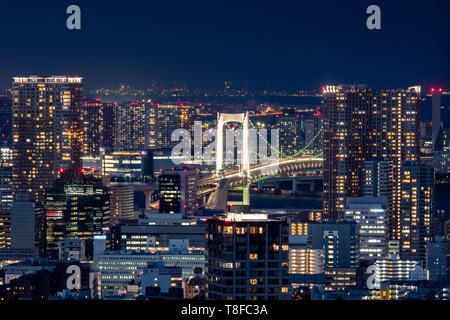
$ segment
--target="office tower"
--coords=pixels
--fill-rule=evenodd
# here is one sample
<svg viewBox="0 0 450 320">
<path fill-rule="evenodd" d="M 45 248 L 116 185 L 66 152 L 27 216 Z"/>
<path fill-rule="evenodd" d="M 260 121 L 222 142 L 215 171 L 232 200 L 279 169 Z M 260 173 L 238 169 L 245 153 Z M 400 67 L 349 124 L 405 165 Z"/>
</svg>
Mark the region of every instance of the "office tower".
<svg viewBox="0 0 450 320">
<path fill-rule="evenodd" d="M 328 86 L 324 88 L 324 217 L 328 220 L 341 220 L 344 214 L 346 197 L 360 197 L 362 193 L 363 165 L 364 161 L 376 158 L 392 161 L 393 175 L 393 186 L 392 211 L 389 218 L 391 226 L 389 231 L 391 239 L 399 239 L 402 228 L 400 224 L 401 176 L 402 161 L 418 161 L 419 157 L 420 88 L 377 90 L 359 86 Z"/>
<path fill-rule="evenodd" d="M 11 249 L 25 249 L 35 251 L 35 248 L 39 233 L 35 230 L 39 227 L 35 223 L 36 211 L 34 202 L 30 202 L 27 194 L 17 194 L 15 203 L 14 201 L 11 208 Z"/>
<path fill-rule="evenodd" d="M 197 208 L 197 171 L 185 167 L 183 168 L 173 168 L 170 170 L 163 171 L 163 174 L 159 178 L 159 213 L 180 213 L 184 216 L 194 216 Z"/>
<path fill-rule="evenodd" d="M 401 259 L 397 255 L 393 255 L 388 258 L 376 261 L 375 264 L 376 267 L 375 270 L 376 281 L 381 284 L 383 282 L 388 281 L 392 281 L 411 280 L 414 272 L 421 273 L 420 271 L 424 272 L 418 261 L 407 260 Z M 426 275 L 423 275 L 423 279 L 421 280 L 426 280 Z"/>
<path fill-rule="evenodd" d="M 358 223 L 359 227 L 358 240 L 359 238 L 359 252 L 360 260 L 369 261 L 374 261 L 380 259 L 384 259 L 386 256 L 387 238 L 387 227 L 386 220 L 388 204 L 387 198 L 369 197 L 352 198 L 348 197 L 346 201 L 345 219 L 348 221 L 354 221 Z"/>
<path fill-rule="evenodd" d="M 100 99 L 90 100 L 85 98 L 82 103 L 83 125 L 83 152 L 84 156 L 93 157 L 99 157 L 101 148 L 108 149 L 114 149 L 115 129 L 115 109 L 114 104 L 105 103 L 100 101 Z"/>
<path fill-rule="evenodd" d="M 104 254 L 107 248 L 107 236 L 105 235 L 96 235 L 94 236 L 93 251 L 93 256 L 94 262 L 97 262 L 100 255 Z"/>
<path fill-rule="evenodd" d="M 81 168 L 82 144 L 83 140 L 81 108 L 82 78 L 61 76 L 45 77 L 32 76 L 25 78 L 13 77 L 13 145 L 14 155 L 13 178 L 13 189 L 15 194 L 22 193 L 30 193 L 30 201 L 41 202 L 44 189 L 51 184 L 56 177 L 60 168 Z"/>
<path fill-rule="evenodd" d="M 269 219 L 263 214 L 241 214 L 237 213 L 208 220 L 206 251 L 206 298 L 213 300 L 284 300 L 289 298 L 288 293 L 288 223 Z"/>
<path fill-rule="evenodd" d="M 100 156 L 100 168 L 102 176 L 109 176 L 112 181 L 130 181 L 130 179 L 135 179 L 153 175 L 152 163 L 149 159 L 150 153 L 149 151 L 112 151 L 102 150 Z"/>
<path fill-rule="evenodd" d="M 341 221 L 339 222 L 308 222 L 308 235 L 311 247 L 311 249 L 324 249 L 325 262 L 325 268 L 354 268 L 359 266 L 359 250 L 358 231 L 359 227 L 356 222 Z"/>
<path fill-rule="evenodd" d="M 402 167 L 401 178 L 400 225 L 402 229 L 400 236 L 400 257 L 404 260 L 410 260 L 426 262 L 426 244 L 433 239 L 434 232 L 433 228 L 434 224 L 434 168 L 429 165 L 424 165 L 414 162 L 405 162 Z"/>
<path fill-rule="evenodd" d="M 60 241 L 76 238 L 85 241 L 86 249 L 86 255 L 88 258 L 92 257 L 93 247 L 93 238 L 97 235 L 103 235 L 108 232 L 110 219 L 109 215 L 110 211 L 110 189 L 102 186 L 102 179 L 96 178 L 93 174 L 82 169 L 83 170 L 69 170 L 62 173 L 60 178 L 55 181 L 52 186 L 46 189 L 45 198 L 45 214 L 44 218 L 45 236 L 45 254 L 47 257 L 54 258 L 58 257 L 58 245 Z"/>
<path fill-rule="evenodd" d="M 140 102 L 120 103 L 115 106 L 115 151 L 131 150 L 143 150 L 157 147 L 157 136 L 158 132 L 157 121 L 157 106 L 153 103 L 144 101 Z"/>
<path fill-rule="evenodd" d="M 437 89 L 433 88 L 431 89 L 432 95 L 432 133 L 433 143 L 435 143 L 437 137 L 440 129 L 441 129 L 441 102 L 443 89 Z"/>
<path fill-rule="evenodd" d="M 113 225 L 120 222 L 121 219 L 129 220 L 134 218 L 134 187 L 131 185 L 110 185 L 110 224 Z"/>
<path fill-rule="evenodd" d="M 427 243 L 427 269 L 429 272 L 430 280 L 438 281 L 450 278 L 450 241 L 446 241 L 441 237 L 436 237 L 435 241 L 431 241 Z"/>
<path fill-rule="evenodd" d="M 172 133 L 176 130 L 182 128 L 182 108 L 178 105 L 169 105 L 157 104 L 157 125 L 158 129 L 157 134 L 157 148 L 171 148 L 176 145 L 179 141 L 171 141 Z M 185 125 L 189 126 L 188 121 Z"/>
<path fill-rule="evenodd" d="M 277 119 L 276 129 L 279 129 L 279 134 L 280 140 L 279 142 L 281 155 L 284 157 L 294 156 L 296 152 L 300 147 L 301 143 L 300 128 L 300 115 L 296 114 L 294 110 L 283 110 L 283 112 Z"/>
</svg>

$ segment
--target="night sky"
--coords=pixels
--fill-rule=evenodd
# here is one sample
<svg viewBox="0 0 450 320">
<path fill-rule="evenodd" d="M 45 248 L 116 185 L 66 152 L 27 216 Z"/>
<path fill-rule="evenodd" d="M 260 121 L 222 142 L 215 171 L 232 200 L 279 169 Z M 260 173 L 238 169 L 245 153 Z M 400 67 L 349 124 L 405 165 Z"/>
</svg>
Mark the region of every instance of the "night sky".
<svg viewBox="0 0 450 320">
<path fill-rule="evenodd" d="M 346 0 L 292 1 L 217 1 L 170 1 L 133 0 L 123 1 L 64 1 L 2 1 L 0 5 L 0 89 L 10 87 L 13 75 L 36 75 L 71 74 L 85 77 L 87 88 L 116 87 L 123 82 L 136 87 L 149 88 L 153 77 L 165 85 L 173 81 L 186 82 L 195 87 L 222 88 L 224 80 L 231 80 L 235 86 L 242 86 L 246 79 L 250 88 L 296 89 L 300 88 L 315 89 L 326 83 L 346 83 L 361 82 L 376 87 L 403 87 L 417 84 L 443 86 L 450 77 L 450 0 L 426 0 L 350 1 Z M 71 31 L 66 28 L 66 7 L 72 4 L 80 5 L 82 13 L 82 31 Z M 366 28 L 366 8 L 372 4 L 380 5 L 382 12 L 382 31 L 371 31 Z"/>
</svg>

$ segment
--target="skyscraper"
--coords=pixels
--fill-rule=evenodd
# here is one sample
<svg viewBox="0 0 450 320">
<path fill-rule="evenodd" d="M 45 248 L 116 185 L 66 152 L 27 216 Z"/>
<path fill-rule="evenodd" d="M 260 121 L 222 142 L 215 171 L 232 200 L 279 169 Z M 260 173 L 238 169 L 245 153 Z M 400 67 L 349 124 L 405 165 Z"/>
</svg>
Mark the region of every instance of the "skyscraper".
<svg viewBox="0 0 450 320">
<path fill-rule="evenodd" d="M 401 170 L 403 161 L 418 161 L 420 153 L 419 138 L 420 106 L 420 87 L 413 87 L 406 89 L 392 89 L 380 90 L 370 89 L 361 85 L 353 86 L 328 86 L 323 89 L 324 97 L 324 217 L 328 220 L 339 220 L 343 218 L 346 197 L 358 197 L 362 196 L 363 178 L 363 161 L 378 158 L 392 162 L 393 178 L 393 184 L 392 211 L 388 217 L 391 227 L 389 231 L 391 239 L 399 239 L 402 231 L 400 212 L 401 192 Z"/>
<path fill-rule="evenodd" d="M 24 78 L 17 77 L 13 78 L 13 150 L 14 154 L 13 167 L 13 187 L 14 193 L 30 193 L 30 199 L 40 203 L 44 189 L 57 177 L 59 168 L 81 168 L 81 160 L 83 139 L 82 134 L 81 99 L 83 79 L 78 77 L 59 76 L 45 77 L 32 76 Z"/>
</svg>

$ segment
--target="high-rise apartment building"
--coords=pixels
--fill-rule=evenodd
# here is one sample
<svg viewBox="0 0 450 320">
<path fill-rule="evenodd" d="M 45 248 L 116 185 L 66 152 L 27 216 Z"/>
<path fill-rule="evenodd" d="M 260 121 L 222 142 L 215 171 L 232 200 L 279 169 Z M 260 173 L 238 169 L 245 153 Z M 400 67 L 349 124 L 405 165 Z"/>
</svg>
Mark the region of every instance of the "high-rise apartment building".
<svg viewBox="0 0 450 320">
<path fill-rule="evenodd" d="M 183 120 L 184 129 L 188 129 L 192 124 L 188 118 L 186 111 L 186 107 L 182 107 L 178 105 L 173 105 L 169 104 L 165 105 L 161 104 L 157 104 L 157 124 L 158 130 L 157 134 L 158 148 L 171 148 L 176 145 L 178 141 L 171 141 L 172 133 L 176 130 L 182 128 L 182 118 Z"/>
<path fill-rule="evenodd" d="M 99 157 L 101 148 L 109 149 L 110 150 L 114 148 L 115 134 L 115 109 L 114 104 L 105 103 L 97 99 L 94 100 L 84 99 L 82 104 L 83 126 L 83 152 L 84 156 L 93 157 Z"/>
<path fill-rule="evenodd" d="M 359 252 L 360 260 L 369 261 L 373 261 L 386 258 L 387 249 L 387 231 L 386 216 L 388 205 L 387 198 L 383 197 L 361 197 L 357 198 L 347 198 L 346 201 L 345 220 L 349 221 L 353 221 L 357 222 L 359 226 L 358 230 Z"/>
<path fill-rule="evenodd" d="M 364 176 L 364 161 L 376 158 L 392 162 L 392 210 L 389 214 L 388 220 L 390 225 L 389 233 L 392 240 L 399 239 L 402 232 L 401 218 L 400 214 L 401 192 L 401 171 L 403 161 L 418 161 L 420 153 L 419 138 L 420 106 L 420 87 L 413 87 L 406 89 L 392 89 L 382 90 L 370 89 L 364 86 L 328 86 L 323 89 L 324 97 L 324 218 L 328 220 L 342 220 L 344 215 L 346 197 L 359 197 L 363 194 Z"/>
<path fill-rule="evenodd" d="M 42 77 L 33 76 L 24 78 L 18 77 L 13 78 L 13 149 L 14 153 L 13 168 L 13 189 L 15 194 L 22 193 L 30 193 L 31 200 L 40 202 L 45 188 L 56 178 L 60 168 L 81 168 L 81 162 L 83 135 L 81 110 L 82 78 L 64 76 Z"/>
<path fill-rule="evenodd" d="M 117 223 L 122 219 L 129 220 L 134 218 L 134 187 L 131 185 L 110 185 L 110 224 L 113 225 Z"/>
</svg>

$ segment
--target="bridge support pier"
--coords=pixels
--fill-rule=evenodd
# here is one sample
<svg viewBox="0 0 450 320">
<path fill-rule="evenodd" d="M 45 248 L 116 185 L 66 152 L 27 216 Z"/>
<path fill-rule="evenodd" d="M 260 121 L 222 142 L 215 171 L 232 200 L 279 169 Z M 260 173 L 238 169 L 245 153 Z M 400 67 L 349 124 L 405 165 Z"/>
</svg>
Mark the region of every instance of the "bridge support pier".
<svg viewBox="0 0 450 320">
<path fill-rule="evenodd" d="M 315 182 L 313 181 L 311 181 L 310 186 L 310 192 L 314 192 L 315 190 Z"/>
<path fill-rule="evenodd" d="M 292 179 L 292 192 L 297 192 L 297 181 L 296 179 Z"/>
</svg>

